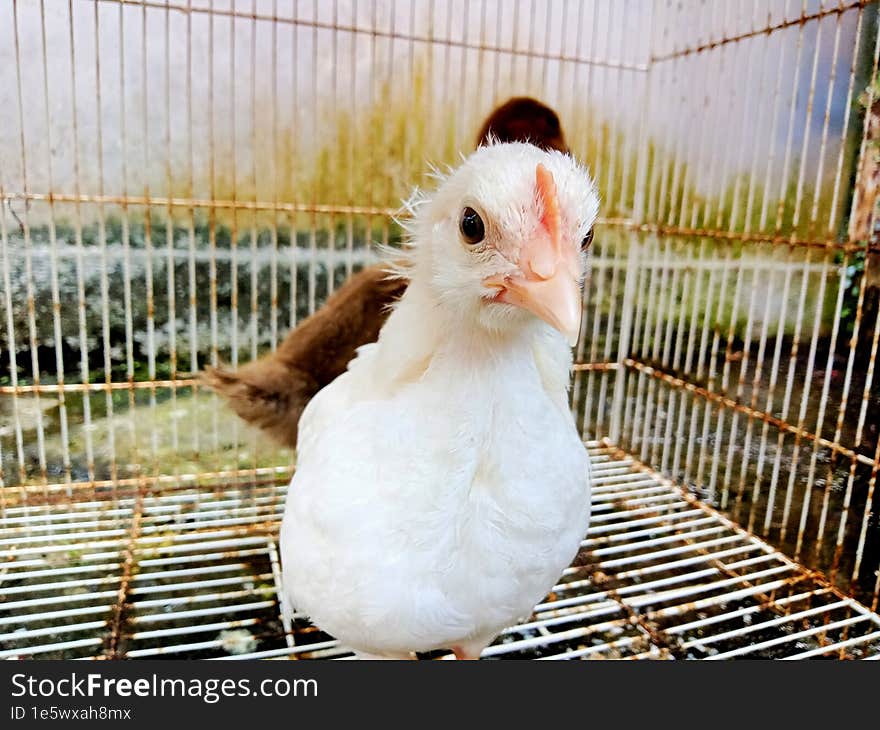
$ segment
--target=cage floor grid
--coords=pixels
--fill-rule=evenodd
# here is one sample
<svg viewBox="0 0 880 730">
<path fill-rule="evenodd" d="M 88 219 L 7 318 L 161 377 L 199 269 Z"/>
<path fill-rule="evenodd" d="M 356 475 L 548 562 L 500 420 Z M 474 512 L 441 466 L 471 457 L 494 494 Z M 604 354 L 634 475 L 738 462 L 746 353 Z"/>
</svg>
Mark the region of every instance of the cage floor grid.
<svg viewBox="0 0 880 730">
<path fill-rule="evenodd" d="M 279 602 L 280 567 L 276 543 L 286 483 L 212 488 L 146 486 L 138 492 L 76 503 L 9 506 L 0 526 L 0 657 L 351 658 L 349 651 L 299 617 L 283 620 Z M 507 630 L 484 653 L 484 658 L 806 658 L 813 657 L 880 658 L 880 617 L 810 572 L 657 474 L 604 444 L 590 443 L 594 478 L 593 516 L 579 556 L 528 620 Z"/>
</svg>

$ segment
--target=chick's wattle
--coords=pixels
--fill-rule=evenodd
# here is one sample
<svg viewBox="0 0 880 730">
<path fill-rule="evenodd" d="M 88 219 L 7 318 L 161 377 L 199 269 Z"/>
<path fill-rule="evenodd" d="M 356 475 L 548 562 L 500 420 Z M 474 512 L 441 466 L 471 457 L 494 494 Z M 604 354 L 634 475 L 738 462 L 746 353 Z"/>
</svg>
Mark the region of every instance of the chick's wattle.
<svg viewBox="0 0 880 730">
<path fill-rule="evenodd" d="M 503 628 L 528 615 L 574 557 L 588 524 L 590 493 L 589 461 L 567 403 L 572 341 L 577 332 L 586 259 L 580 243 L 590 235 L 599 203 L 588 172 L 567 155 L 517 143 L 495 145 L 477 150 L 431 194 L 413 203 L 408 287 L 374 343 L 361 348 L 348 371 L 321 390 L 308 405 L 300 422 L 297 468 L 289 489 L 281 535 L 284 590 L 289 603 L 362 656 L 396 658 L 443 647 L 463 658 L 476 658 Z"/>
</svg>

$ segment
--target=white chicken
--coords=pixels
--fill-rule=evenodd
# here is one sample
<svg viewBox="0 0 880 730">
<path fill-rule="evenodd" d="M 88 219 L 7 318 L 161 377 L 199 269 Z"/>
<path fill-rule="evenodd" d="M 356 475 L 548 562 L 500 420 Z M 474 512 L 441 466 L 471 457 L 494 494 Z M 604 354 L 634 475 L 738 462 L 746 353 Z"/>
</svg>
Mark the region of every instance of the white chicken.
<svg viewBox="0 0 880 730">
<path fill-rule="evenodd" d="M 528 615 L 574 557 L 588 524 L 590 504 L 589 461 L 567 403 L 571 356 L 580 321 L 581 286 L 599 198 L 587 171 L 569 156 L 518 142 L 481 147 L 443 181 L 435 193 L 417 200 L 408 230 L 413 244 L 407 274 L 411 283 L 373 344 L 361 347 L 347 372 L 317 393 L 300 420 L 297 467 L 289 489 L 281 532 L 284 591 L 288 602 L 363 658 L 410 658 L 414 652 L 451 648 L 458 658 L 475 659 L 501 630 Z"/>
</svg>

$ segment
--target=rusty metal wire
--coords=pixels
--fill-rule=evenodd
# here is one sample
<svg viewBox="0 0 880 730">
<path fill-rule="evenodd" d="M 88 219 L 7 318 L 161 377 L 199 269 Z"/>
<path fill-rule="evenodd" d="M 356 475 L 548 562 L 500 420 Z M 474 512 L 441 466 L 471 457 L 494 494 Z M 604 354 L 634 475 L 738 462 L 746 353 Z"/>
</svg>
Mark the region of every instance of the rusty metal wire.
<svg viewBox="0 0 880 730">
<path fill-rule="evenodd" d="M 118 502 L 110 515 L 100 501 L 46 507 L 27 517 L 11 511 L 11 524 L 0 533 L 0 552 L 16 557 L 5 577 L 16 580 L 0 613 L 0 627 L 22 626 L 0 634 L 2 657 L 99 656 L 103 657 L 350 658 L 349 650 L 307 624 L 297 613 L 286 624 L 279 610 L 279 574 L 276 534 L 283 507 L 284 486 L 265 485 L 249 492 L 229 485 L 223 494 L 199 495 L 190 487 L 158 491 L 148 488 Z M 529 619 L 505 631 L 483 658 L 654 658 L 795 657 L 803 654 L 854 657 L 869 656 L 880 647 L 880 618 L 797 564 L 647 468 L 618 451 L 591 442 L 595 479 L 595 519 L 583 542 L 580 556 Z M 78 553 L 78 565 L 68 564 L 71 549 Z"/>
</svg>

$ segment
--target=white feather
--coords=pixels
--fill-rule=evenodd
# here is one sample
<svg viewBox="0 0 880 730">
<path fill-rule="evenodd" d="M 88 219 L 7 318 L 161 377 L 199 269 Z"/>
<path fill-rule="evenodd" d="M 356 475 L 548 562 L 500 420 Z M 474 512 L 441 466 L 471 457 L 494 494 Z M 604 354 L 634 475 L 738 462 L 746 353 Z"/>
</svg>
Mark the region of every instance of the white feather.
<svg viewBox="0 0 880 730">
<path fill-rule="evenodd" d="M 564 184 L 581 182 L 588 207 L 570 222 L 575 233 L 595 218 L 595 194 L 586 173 L 567 157 L 564 161 L 527 145 L 502 145 L 477 151 L 426 204 L 415 207 L 410 286 L 382 330 L 378 342 L 361 348 L 348 370 L 311 400 L 300 421 L 297 467 L 288 495 L 280 539 L 287 599 L 322 628 L 361 653 L 393 657 L 438 648 L 462 647 L 475 655 L 505 627 L 528 615 L 576 554 L 589 517 L 589 462 L 566 401 L 572 354 L 561 336 L 538 319 L 515 314 L 484 316 L 484 293 L 472 288 L 489 264 L 460 248 L 454 232 L 461 196 L 473 193 L 475 179 L 500 171 L 514 181 L 510 196 L 523 195 L 515 179 L 539 159 L 553 162 L 563 204 L 574 210 Z M 495 215 L 512 205 L 501 189 Z"/>
</svg>

